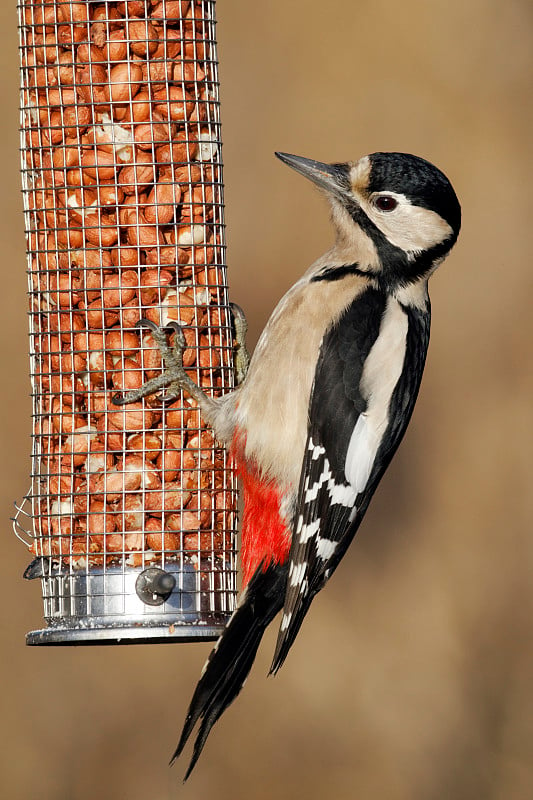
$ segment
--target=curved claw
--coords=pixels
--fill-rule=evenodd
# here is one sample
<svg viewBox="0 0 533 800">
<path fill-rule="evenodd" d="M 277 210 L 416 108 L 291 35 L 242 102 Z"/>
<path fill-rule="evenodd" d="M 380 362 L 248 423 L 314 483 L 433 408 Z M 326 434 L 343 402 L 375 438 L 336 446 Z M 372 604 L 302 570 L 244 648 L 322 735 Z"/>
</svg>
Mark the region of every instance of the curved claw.
<svg viewBox="0 0 533 800">
<path fill-rule="evenodd" d="M 177 322 L 173 320 L 170 320 L 164 328 L 172 330 L 177 333 L 182 332 L 182 326 Z"/>
<path fill-rule="evenodd" d="M 124 395 L 122 395 L 119 393 L 114 394 L 111 399 L 113 404 L 119 406 L 127 404 L 129 402 Z"/>
<path fill-rule="evenodd" d="M 158 326 L 150 320 L 146 318 L 141 318 L 136 322 L 134 327 L 145 327 L 151 329 L 152 331 L 156 331 L 160 330 L 159 326 Z"/>
<path fill-rule="evenodd" d="M 170 321 L 164 328 L 169 329 L 174 332 L 175 338 L 177 337 L 177 343 L 182 350 L 186 349 L 187 345 L 185 337 L 182 326 L 178 323 L 174 321 Z"/>
</svg>

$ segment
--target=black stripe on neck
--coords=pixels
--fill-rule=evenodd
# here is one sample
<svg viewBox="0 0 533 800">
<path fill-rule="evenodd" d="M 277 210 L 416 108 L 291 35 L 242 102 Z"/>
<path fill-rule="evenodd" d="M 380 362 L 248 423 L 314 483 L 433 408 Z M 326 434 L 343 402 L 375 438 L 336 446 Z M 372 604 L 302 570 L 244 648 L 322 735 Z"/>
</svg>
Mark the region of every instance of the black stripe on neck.
<svg viewBox="0 0 533 800">
<path fill-rule="evenodd" d="M 385 235 L 355 202 L 347 202 L 344 207 L 354 222 L 370 237 L 376 248 L 381 265 L 380 275 L 374 275 L 385 290 L 390 291 L 397 287 L 415 282 L 430 271 L 438 260 L 446 256 L 457 239 L 458 232 L 454 232 L 446 239 L 433 247 L 411 255 L 388 240 Z"/>
<path fill-rule="evenodd" d="M 310 282 L 327 281 L 334 281 L 339 280 L 349 275 L 358 275 L 368 278 L 373 276 L 373 273 L 366 271 L 360 269 L 357 264 L 352 264 L 350 265 L 345 265 L 326 267 L 319 273 L 312 278 Z"/>
</svg>

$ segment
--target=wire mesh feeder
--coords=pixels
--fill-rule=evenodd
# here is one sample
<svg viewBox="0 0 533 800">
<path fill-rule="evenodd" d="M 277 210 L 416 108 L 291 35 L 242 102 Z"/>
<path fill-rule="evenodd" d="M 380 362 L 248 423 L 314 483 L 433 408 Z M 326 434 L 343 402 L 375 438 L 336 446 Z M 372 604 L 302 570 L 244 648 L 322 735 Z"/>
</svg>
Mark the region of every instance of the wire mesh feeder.
<svg viewBox="0 0 533 800">
<path fill-rule="evenodd" d="M 188 341 L 183 363 L 203 390 L 216 394 L 233 387 L 232 338 L 226 282 L 221 149 L 214 3 L 210 0 L 128 0 L 124 2 L 31 2 L 20 3 L 22 174 L 29 271 L 30 351 L 34 422 L 31 490 L 16 514 L 15 529 L 35 557 L 25 577 L 41 577 L 47 628 L 27 634 L 28 644 L 215 638 L 234 607 L 236 584 L 235 549 L 236 489 L 227 458 L 187 397 L 166 406 L 158 395 L 120 408 L 111 398 L 162 372 L 161 356 L 149 330 L 135 326 L 142 317 L 162 326 L 178 320 Z"/>
</svg>

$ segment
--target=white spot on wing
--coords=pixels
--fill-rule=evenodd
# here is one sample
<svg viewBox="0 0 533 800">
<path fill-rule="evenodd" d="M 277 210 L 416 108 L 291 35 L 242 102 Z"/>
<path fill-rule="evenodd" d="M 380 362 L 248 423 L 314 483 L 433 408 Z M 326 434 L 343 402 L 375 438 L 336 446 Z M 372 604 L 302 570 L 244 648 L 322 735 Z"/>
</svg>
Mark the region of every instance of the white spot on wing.
<svg viewBox="0 0 533 800">
<path fill-rule="evenodd" d="M 331 472 L 328 467 L 330 467 L 326 459 L 325 467 L 324 471 L 316 483 L 312 487 L 308 488 L 305 494 L 304 498 L 304 502 L 308 503 L 316 499 L 319 491 L 322 486 L 325 482 L 330 480 L 331 476 Z"/>
<path fill-rule="evenodd" d="M 324 560 L 328 560 L 332 556 L 335 551 L 337 547 L 337 543 L 338 542 L 323 538 L 319 538 L 316 542 L 316 549 L 318 557 Z"/>
<path fill-rule="evenodd" d="M 318 445 L 314 446 L 312 440 L 310 440 L 310 444 L 309 448 L 312 452 L 312 457 L 311 455 L 312 460 L 316 460 L 322 455 L 326 452 L 324 447 L 320 445 Z"/>
<path fill-rule="evenodd" d="M 309 539 L 315 536 L 319 532 L 321 522 L 320 517 L 304 527 L 299 537 L 299 542 L 304 545 Z"/>
<path fill-rule="evenodd" d="M 292 616 L 292 612 L 287 613 L 289 614 L 284 614 L 282 620 L 280 628 L 281 631 L 285 631 L 288 627 L 290 623 Z"/>
<path fill-rule="evenodd" d="M 336 484 L 332 479 L 328 484 L 328 488 L 332 504 L 337 505 L 341 505 L 350 508 L 354 504 L 357 494 L 357 492 L 352 485 L 340 484 Z"/>
<path fill-rule="evenodd" d="M 297 565 L 291 564 L 291 568 L 290 573 L 290 586 L 294 587 L 300 585 L 304 579 L 305 573 L 307 566 L 307 562 L 303 562 Z"/>
</svg>

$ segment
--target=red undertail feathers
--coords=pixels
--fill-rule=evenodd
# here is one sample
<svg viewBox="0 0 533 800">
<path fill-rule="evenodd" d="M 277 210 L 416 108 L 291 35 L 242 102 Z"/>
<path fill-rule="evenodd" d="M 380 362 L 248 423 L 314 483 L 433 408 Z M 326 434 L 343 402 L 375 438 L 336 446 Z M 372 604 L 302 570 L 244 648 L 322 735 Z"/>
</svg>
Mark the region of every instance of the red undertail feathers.
<svg viewBox="0 0 533 800">
<path fill-rule="evenodd" d="M 234 438 L 231 452 L 239 476 L 241 480 L 244 505 L 241 542 L 241 557 L 243 588 L 249 581 L 261 563 L 265 571 L 270 564 L 283 564 L 288 558 L 291 540 L 291 534 L 280 514 L 281 491 L 273 481 L 265 481 L 261 476 L 257 467 L 247 461 L 244 456 L 245 436 L 237 432 Z"/>
</svg>

